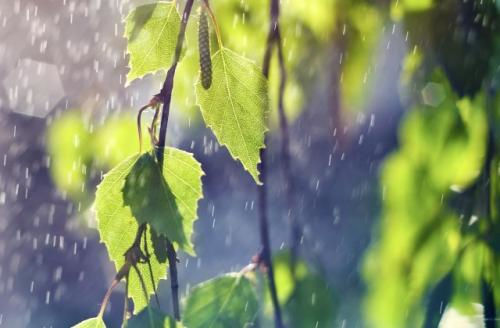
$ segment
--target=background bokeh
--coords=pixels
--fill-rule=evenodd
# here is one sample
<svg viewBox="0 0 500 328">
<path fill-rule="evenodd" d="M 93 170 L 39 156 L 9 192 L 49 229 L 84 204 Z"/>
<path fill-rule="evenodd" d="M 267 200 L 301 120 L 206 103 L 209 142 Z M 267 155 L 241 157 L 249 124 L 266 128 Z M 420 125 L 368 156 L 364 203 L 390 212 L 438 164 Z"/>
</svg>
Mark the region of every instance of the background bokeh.
<svg viewBox="0 0 500 328">
<path fill-rule="evenodd" d="M 485 257 L 482 263 L 453 264 L 463 246 L 476 236 L 493 239 L 496 225 L 481 222 L 489 214 L 482 201 L 491 196 L 473 188 L 490 160 L 488 146 L 496 118 L 496 75 L 498 71 L 498 1 L 418 0 L 374 1 L 320 0 L 302 1 L 282 0 L 281 4 L 284 49 L 289 78 L 284 101 L 290 124 L 292 169 L 296 192 L 294 208 L 303 231 L 299 253 L 306 264 L 327 287 L 328 306 L 317 317 L 326 318 L 318 327 L 393 327 L 434 326 L 460 283 L 446 287 L 454 272 L 462 270 L 469 286 L 480 286 L 484 280 L 494 284 L 500 276 L 493 243 L 486 239 L 471 250 L 470 259 Z M 115 273 L 97 233 L 92 205 L 95 189 L 103 174 L 125 157 L 138 151 L 135 121 L 137 110 L 159 91 L 165 73 L 148 76 L 124 87 L 127 68 L 122 20 L 131 8 L 149 1 L 129 0 L 4 0 L 0 6 L 0 327 L 68 327 L 97 313 L 102 298 Z M 200 203 L 194 238 L 197 257 L 180 254 L 179 273 L 182 295 L 193 285 L 224 272 L 242 269 L 259 250 L 256 186 L 251 178 L 207 129 L 195 104 L 193 84 L 197 77 L 196 17 L 188 25 L 187 46 L 176 76 L 167 143 L 193 153 L 207 175 L 203 179 L 204 197 Z M 225 45 L 259 63 L 263 55 L 268 23 L 268 0 L 212 0 Z M 276 107 L 272 106 L 268 147 L 271 238 L 274 253 L 289 249 L 288 205 L 285 200 Z M 122 315 L 123 288 L 114 293 L 105 320 L 112 327 L 118 326 Z M 169 282 L 162 281 L 158 290 L 163 309 L 170 309 Z M 270 76 L 271 102 L 277 99 L 278 70 L 274 61 Z M 467 291 L 461 299 L 464 304 L 483 303 Z M 304 319 L 296 327 L 313 327 Z"/>
</svg>

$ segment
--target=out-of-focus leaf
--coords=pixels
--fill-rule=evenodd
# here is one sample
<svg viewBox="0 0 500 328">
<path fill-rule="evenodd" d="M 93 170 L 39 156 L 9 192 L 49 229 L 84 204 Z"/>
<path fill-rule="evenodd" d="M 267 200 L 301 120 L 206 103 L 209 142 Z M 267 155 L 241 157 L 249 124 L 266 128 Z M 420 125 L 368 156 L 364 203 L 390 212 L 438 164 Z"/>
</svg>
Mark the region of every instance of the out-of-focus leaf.
<svg viewBox="0 0 500 328">
<path fill-rule="evenodd" d="M 473 304 L 481 302 L 481 279 L 483 272 L 483 265 L 485 261 L 486 253 L 487 249 L 481 244 L 473 244 L 467 247 L 460 258 L 454 271 L 452 306 L 463 315 L 476 315 L 476 310 Z"/>
<path fill-rule="evenodd" d="M 334 321 L 336 309 L 336 305 L 333 298 L 333 293 L 325 281 L 318 276 L 312 275 L 308 275 L 303 279 L 298 281 L 294 291 L 285 307 L 286 312 L 289 322 L 289 326 L 294 328 L 323 327 L 331 327 Z"/>
<path fill-rule="evenodd" d="M 172 318 L 158 309 L 150 306 L 148 306 L 139 313 L 131 318 L 127 321 L 125 327 L 128 328 L 169 328 L 176 327 L 180 328 L 183 327 L 179 324 Z"/>
<path fill-rule="evenodd" d="M 198 80 L 196 87 L 197 102 L 200 106 L 203 117 L 207 125 L 212 129 L 220 144 L 227 146 L 229 151 L 233 158 L 240 160 L 244 167 L 252 176 L 256 182 L 260 184 L 258 169 L 258 164 L 260 160 L 260 150 L 265 147 L 264 142 L 264 135 L 267 130 L 266 123 L 266 117 L 269 105 L 267 90 L 267 82 L 257 66 L 243 57 L 223 47 L 212 57 L 213 83 L 209 89 L 205 89 Z"/>
<path fill-rule="evenodd" d="M 303 23 L 306 27 L 310 29 L 318 39 L 328 41 L 335 29 L 337 23 L 336 8 L 336 1 L 334 0 L 308 1 L 302 1 L 284 0 L 281 3 L 284 18 L 293 17 L 298 21 Z"/>
<path fill-rule="evenodd" d="M 447 1 L 433 1 L 434 5 L 425 10 L 405 10 L 404 15 L 404 24 L 408 34 L 408 40 L 411 45 L 417 45 L 424 54 L 426 62 L 434 66 L 438 65 L 445 71 L 450 83 L 457 94 L 461 97 L 465 96 L 474 97 L 485 85 L 485 81 L 490 78 L 492 56 L 494 52 L 495 43 L 498 38 L 498 24 L 496 24 L 498 14 L 493 1 L 483 1 L 480 5 L 474 1 L 461 2 Z M 423 5 L 428 1 L 411 0 L 418 5 Z M 451 38 L 450 31 L 457 31 Z M 457 16 L 463 19 L 456 20 Z"/>
<path fill-rule="evenodd" d="M 137 131 L 137 127 L 135 119 L 129 116 L 124 116 L 117 118 L 108 120 L 102 125 L 98 127 L 92 137 L 93 153 L 96 164 L 102 167 L 113 167 L 130 156 L 139 152 L 139 143 Z M 146 132 L 146 128 L 143 126 L 143 141 L 142 150 L 147 149 L 150 142 L 150 138 Z"/>
<path fill-rule="evenodd" d="M 487 121 L 484 109 L 484 97 L 481 93 L 472 100 L 465 98 L 459 100 L 442 74 L 436 73 L 431 81 L 441 86 L 445 96 L 443 100 L 437 107 L 427 106 L 421 106 L 414 109 L 405 121 L 401 135 L 402 142 L 404 145 L 402 151 L 417 165 L 425 165 L 435 184 L 440 188 L 448 188 L 463 189 L 477 177 L 483 164 L 486 147 Z M 435 131 L 431 135 L 428 131 Z"/>
<path fill-rule="evenodd" d="M 382 32 L 382 20 L 380 14 L 375 8 L 364 5 L 359 5 L 350 7 L 349 16 L 352 23 L 348 48 L 348 52 L 343 59 L 343 65 L 341 79 L 341 96 L 342 108 L 352 113 L 358 112 L 363 109 L 366 102 L 370 100 L 373 85 L 372 80 L 374 73 L 374 63 L 376 52 Z"/>
<path fill-rule="evenodd" d="M 422 53 L 415 46 L 406 56 L 404 60 L 399 82 L 399 92 L 402 103 L 407 104 L 415 100 L 420 96 L 419 81 L 425 78 L 425 71 L 423 63 L 424 58 Z"/>
<path fill-rule="evenodd" d="M 50 155 L 50 168 L 52 177 L 60 190 L 67 192 L 73 199 L 81 199 L 85 194 L 85 190 L 87 167 L 91 153 L 89 145 L 89 141 L 91 136 L 84 122 L 77 111 L 68 111 L 55 121 L 48 129 L 47 142 L 48 151 Z"/>
<path fill-rule="evenodd" d="M 167 69 L 171 64 L 177 40 L 180 24 L 180 17 L 173 2 L 166 2 L 161 1 L 151 4 L 139 6 L 132 10 L 125 19 L 125 36 L 127 40 L 127 52 L 130 56 L 129 64 L 130 70 L 127 75 L 127 85 L 135 79 L 139 78 L 162 69 Z"/>
<path fill-rule="evenodd" d="M 295 287 L 295 283 L 293 274 L 291 268 L 291 254 L 287 251 L 283 251 L 273 256 L 273 266 L 276 285 L 276 289 L 278 294 L 278 298 L 281 304 L 285 304 L 287 302 L 294 291 Z M 298 280 L 304 279 L 308 273 L 308 269 L 306 263 L 300 259 L 297 259 L 295 266 L 295 279 Z"/>
<path fill-rule="evenodd" d="M 414 108 L 405 120 L 400 135 L 400 149 L 386 161 L 381 179 L 383 204 L 378 240 L 370 250 L 365 260 L 364 275 L 368 288 L 365 306 L 367 320 L 373 327 L 419 327 L 424 321 L 423 298 L 454 266 L 459 250 L 467 241 L 461 234 L 460 219 L 443 201 L 454 190 L 460 190 L 469 186 L 477 179 L 483 165 L 486 145 L 487 128 L 482 94 L 472 100 L 465 98 L 460 100 L 452 91 L 442 74 L 436 73 L 431 81 L 442 90 L 444 97 L 438 97 L 439 102 Z"/>
<path fill-rule="evenodd" d="M 283 316 L 287 327 L 294 328 L 319 327 L 330 327 L 333 323 L 336 313 L 337 305 L 332 288 L 317 274 L 310 272 L 305 261 L 300 258 L 296 258 L 295 269 L 295 276 L 293 275 L 291 265 L 291 254 L 287 251 L 281 251 L 273 257 L 273 267 L 278 299 L 283 309 Z M 273 311 L 273 307 L 270 295 L 266 287 L 262 300 L 261 310 L 262 309 L 261 324 L 264 328 L 272 326 Z"/>
<path fill-rule="evenodd" d="M 73 327 L 74 328 L 106 328 L 106 326 L 104 322 L 101 317 L 98 317 L 89 319 L 86 320 L 81 322 Z"/>
<path fill-rule="evenodd" d="M 238 327 L 249 327 L 254 324 L 257 316 L 258 306 L 256 295 L 253 287 L 248 279 L 236 273 L 233 273 L 212 279 L 194 287 L 187 296 L 183 319 L 183 324 L 188 328 L 203 328 L 208 327 L 215 328 Z"/>
</svg>

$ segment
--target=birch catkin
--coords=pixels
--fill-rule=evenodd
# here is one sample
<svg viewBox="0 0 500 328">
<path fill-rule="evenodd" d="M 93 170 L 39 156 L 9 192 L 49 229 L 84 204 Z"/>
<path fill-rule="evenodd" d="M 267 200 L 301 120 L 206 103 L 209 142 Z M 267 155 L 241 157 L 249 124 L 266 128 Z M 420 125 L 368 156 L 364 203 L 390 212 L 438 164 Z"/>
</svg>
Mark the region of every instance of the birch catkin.
<svg viewBox="0 0 500 328">
<path fill-rule="evenodd" d="M 209 31 L 208 22 L 206 14 L 203 9 L 200 14 L 199 20 L 198 31 L 199 53 L 199 58 L 201 77 L 201 83 L 204 89 L 209 89 L 212 82 L 212 68 L 210 50 Z"/>
</svg>

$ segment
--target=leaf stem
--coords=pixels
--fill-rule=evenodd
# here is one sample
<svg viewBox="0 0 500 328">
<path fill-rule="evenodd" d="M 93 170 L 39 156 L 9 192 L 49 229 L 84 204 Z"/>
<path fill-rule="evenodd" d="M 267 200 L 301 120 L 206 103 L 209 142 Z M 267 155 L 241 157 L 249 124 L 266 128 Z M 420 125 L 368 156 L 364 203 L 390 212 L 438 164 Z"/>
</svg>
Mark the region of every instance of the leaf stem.
<svg viewBox="0 0 500 328">
<path fill-rule="evenodd" d="M 148 266 L 149 271 L 152 285 L 156 302 L 158 306 L 160 308 L 160 304 L 156 289 L 156 285 L 155 282 L 152 268 L 150 260 L 150 255 L 148 250 L 147 241 L 147 229 L 145 229 L 143 239 L 144 237 L 144 247 L 145 255 L 147 259 L 146 261 Z"/>
<path fill-rule="evenodd" d="M 125 277 L 125 285 L 124 302 L 123 321 L 124 324 L 127 321 L 128 317 L 128 300 L 129 282 L 129 273 L 127 273 L 127 275 Z"/>
<path fill-rule="evenodd" d="M 156 155 L 159 165 L 160 170 L 163 171 L 163 159 L 170 108 L 175 72 L 182 51 L 187 23 L 191 12 L 194 0 L 187 0 L 184 8 L 174 56 L 173 62 L 168 71 L 160 93 L 157 95 L 163 104 L 160 126 L 159 139 L 156 150 Z M 178 322 L 180 319 L 180 312 L 178 290 L 179 286 L 177 272 L 177 258 L 175 249 L 171 241 L 167 239 L 167 250 L 171 285 L 172 299 L 174 317 Z"/>
<path fill-rule="evenodd" d="M 291 266 L 293 275 L 295 278 L 295 271 L 299 242 L 300 244 L 301 227 L 293 210 L 295 202 L 295 187 L 292 173 L 290 155 L 290 141 L 289 126 L 284 107 L 284 93 L 287 80 L 286 66 L 285 65 L 280 29 L 279 24 L 276 27 L 276 37 L 275 41 L 277 46 L 277 52 L 280 70 L 280 80 L 278 102 L 278 110 L 281 139 L 281 154 L 283 166 L 283 171 L 285 183 L 285 189 L 287 205 L 288 211 L 289 209 L 288 217 L 291 228 L 290 238 L 291 250 Z"/>
<path fill-rule="evenodd" d="M 100 310 L 97 317 L 102 318 L 107 305 L 109 301 L 110 296 L 113 290 L 120 281 L 121 280 L 115 279 L 114 279 L 111 285 L 108 289 L 105 295 L 101 304 Z"/>
<path fill-rule="evenodd" d="M 223 47 L 222 39 L 220 29 L 218 23 L 214 14 L 213 11 L 212 11 L 209 3 L 208 0 L 203 0 L 203 3 L 205 7 L 208 12 L 213 24 L 215 28 L 216 36 L 219 48 L 222 49 Z"/>
<path fill-rule="evenodd" d="M 146 304 L 150 303 L 149 302 L 149 298 L 147 290 L 144 279 L 143 278 L 141 273 L 138 268 L 136 264 L 133 264 L 132 266 L 136 272 L 139 278 L 143 292 L 144 292 L 145 300 Z M 148 305 L 148 314 L 150 321 L 150 323 L 154 323 L 153 318 L 150 307 Z"/>
</svg>

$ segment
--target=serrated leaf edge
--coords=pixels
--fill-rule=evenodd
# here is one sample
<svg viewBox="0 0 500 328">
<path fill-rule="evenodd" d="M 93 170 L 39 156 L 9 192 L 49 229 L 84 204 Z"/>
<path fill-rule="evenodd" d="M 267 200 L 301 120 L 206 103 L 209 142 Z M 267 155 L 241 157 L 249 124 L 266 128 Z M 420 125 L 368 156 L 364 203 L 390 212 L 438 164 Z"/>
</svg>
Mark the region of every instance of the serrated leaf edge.
<svg viewBox="0 0 500 328">
<path fill-rule="evenodd" d="M 194 232 L 194 224 L 199 218 L 197 213 L 198 211 L 198 202 L 204 198 L 203 191 L 202 177 L 206 175 L 204 171 L 200 162 L 195 158 L 194 154 L 175 147 L 165 147 L 165 150 L 169 152 L 176 151 L 183 153 L 190 157 L 196 163 L 196 167 L 201 173 L 199 177 L 201 189 L 198 197 L 196 200 L 196 208 L 194 213 L 194 217 L 192 221 L 192 228 Z M 182 248 L 183 251 L 192 256 L 196 256 L 196 253 L 194 249 L 194 244 L 191 240 L 187 240 L 189 248 Z M 167 169 L 166 168 L 166 162 L 164 162 L 162 170 L 162 174 L 163 176 L 163 170 Z M 165 177 L 162 181 L 163 184 L 167 183 Z M 176 199 L 180 198 L 172 191 Z M 185 163 L 186 165 L 191 166 L 189 163 Z M 161 233 L 161 235 L 167 236 L 165 234 Z M 181 179 L 177 175 L 176 178 Z M 191 238 L 194 237 L 192 233 Z"/>
<path fill-rule="evenodd" d="M 132 69 L 130 65 L 130 60 L 131 54 L 128 48 L 128 39 L 126 35 L 126 24 L 127 20 L 132 13 L 140 6 L 134 8 L 122 19 L 122 23 L 123 23 L 125 27 L 122 37 L 126 38 L 127 44 L 125 48 L 125 55 L 128 55 L 128 59 L 126 67 L 128 71 L 125 78 L 125 83 L 124 87 L 127 88 L 133 81 L 138 80 L 143 80 L 147 76 L 156 74 L 160 72 L 166 73 L 168 70 L 168 68 L 160 68 L 156 70 L 134 78 L 130 80 L 128 79 L 129 74 Z M 175 9 L 175 11 L 180 19 L 181 17 L 179 13 L 178 8 L 175 1 L 160 1 L 162 0 L 152 3 L 143 4 L 142 6 L 157 4 L 171 4 Z M 181 59 L 180 57 L 179 63 Z"/>
<path fill-rule="evenodd" d="M 259 186 L 264 185 L 260 180 L 260 176 L 254 177 L 252 173 L 243 163 L 240 156 L 234 155 L 230 148 L 224 143 L 220 142 L 217 137 L 218 143 L 227 148 L 232 157 L 239 162 L 243 166 L 244 170 L 248 172 Z M 238 56 L 242 59 L 253 65 L 257 66 L 255 62 L 229 49 L 230 48 L 223 47 L 214 53 L 211 58 L 213 60 L 214 57 L 220 53 L 222 54 L 223 51 L 227 51 L 232 53 Z M 258 148 L 260 153 L 261 150 L 266 149 L 265 136 L 269 129 L 265 124 L 264 126 L 264 141 L 261 147 Z M 202 107 L 199 101 L 198 93 L 195 91 L 196 103 L 203 115 Z M 259 153 L 258 162 L 257 160 L 256 164 L 257 173 L 260 174 L 258 166 L 263 161 Z M 269 114 L 269 105 L 264 111 L 264 119 L 267 123 L 267 118 Z M 195 85 L 195 89 L 201 83 L 200 79 L 200 75 L 199 73 Z M 268 89 L 268 80 L 260 74 L 259 77 L 265 81 L 266 87 Z M 207 126 L 213 131 L 213 125 L 208 123 L 204 120 Z"/>
</svg>

